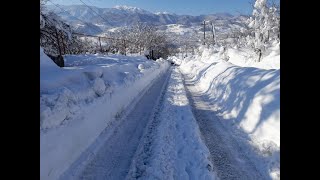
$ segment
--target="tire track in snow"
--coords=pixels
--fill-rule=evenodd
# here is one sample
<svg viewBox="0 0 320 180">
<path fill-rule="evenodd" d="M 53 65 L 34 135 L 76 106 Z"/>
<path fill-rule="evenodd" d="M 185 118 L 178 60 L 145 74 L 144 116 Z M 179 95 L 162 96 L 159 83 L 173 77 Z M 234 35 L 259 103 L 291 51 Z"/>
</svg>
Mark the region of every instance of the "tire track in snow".
<svg viewBox="0 0 320 180">
<path fill-rule="evenodd" d="M 210 104 L 207 103 L 203 98 L 203 94 L 199 93 L 194 85 L 185 80 L 184 82 L 187 92 L 188 98 L 192 106 L 192 110 L 194 115 L 198 122 L 202 136 L 202 138 L 206 144 L 210 152 L 214 171 L 216 171 L 218 177 L 223 180 L 237 179 L 246 180 L 269 179 L 262 176 L 255 166 L 245 154 L 244 150 L 239 146 L 237 142 L 228 131 L 221 123 L 220 120 L 210 108 Z"/>
<path fill-rule="evenodd" d="M 215 179 L 215 175 L 212 171 L 212 166 L 209 160 L 210 153 L 200 137 L 200 131 L 196 121 L 193 116 L 186 94 L 181 74 L 175 67 L 172 71 L 171 77 L 168 83 L 167 91 L 163 95 L 161 108 L 155 116 L 153 120 L 149 122 L 148 128 L 144 135 L 140 145 L 134 158 L 129 172 L 126 178 L 128 180 L 134 180 L 139 179 L 144 180 L 155 179 L 178 180 L 211 180 Z"/>
<path fill-rule="evenodd" d="M 94 179 L 98 180 L 113 179 L 124 179 L 127 174 L 133 157 L 136 151 L 145 128 L 154 111 L 153 109 L 157 108 L 161 103 L 161 99 L 159 95 L 164 93 L 171 70 L 168 70 L 165 74 L 158 78 L 126 116 L 121 119 L 117 119 L 120 121 L 119 125 L 115 127 L 113 134 L 107 140 L 99 138 L 97 139 L 103 142 L 98 142 L 99 147 L 96 153 L 89 155 L 93 157 L 82 167 L 74 167 L 75 170 L 71 170 L 64 176 L 60 179 Z M 79 166 L 84 162 L 78 162 Z M 104 137 L 103 133 L 101 136 Z M 77 170 L 78 168 L 82 170 Z"/>
<path fill-rule="evenodd" d="M 154 141 L 156 128 L 157 128 L 160 122 L 160 119 L 158 118 L 160 114 L 160 110 L 162 109 L 164 100 L 164 96 L 166 93 L 167 88 L 169 83 L 169 80 L 171 76 L 171 69 L 168 75 L 167 79 L 160 96 L 159 97 L 158 102 L 158 106 L 156 106 L 153 110 L 153 112 L 149 122 L 144 133 L 142 141 L 139 146 L 130 168 L 131 173 L 130 171 L 129 173 L 125 179 L 132 179 L 130 178 L 137 179 L 141 177 L 142 177 L 147 168 L 146 165 L 150 163 L 150 158 L 152 151 L 151 145 Z"/>
</svg>

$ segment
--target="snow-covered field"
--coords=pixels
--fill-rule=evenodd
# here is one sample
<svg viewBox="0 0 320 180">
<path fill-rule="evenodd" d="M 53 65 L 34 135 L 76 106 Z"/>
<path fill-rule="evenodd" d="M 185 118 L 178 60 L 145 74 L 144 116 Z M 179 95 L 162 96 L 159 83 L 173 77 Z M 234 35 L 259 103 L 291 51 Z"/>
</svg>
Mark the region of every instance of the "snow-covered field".
<svg viewBox="0 0 320 180">
<path fill-rule="evenodd" d="M 169 65 L 165 60 L 151 61 L 141 56 L 131 57 L 116 55 L 109 56 L 101 55 L 91 55 L 65 56 L 65 68 L 59 68 L 44 54 L 42 48 L 40 48 L 40 153 L 40 173 L 41 179 L 57 179 L 80 155 L 99 135 L 102 131 L 110 125 L 117 115 L 121 114 L 128 105 L 144 93 L 147 88 L 151 85 L 153 80 L 167 71 Z"/>
<path fill-rule="evenodd" d="M 254 151 L 264 157 L 265 161 L 259 164 L 266 167 L 270 172 L 270 176 L 274 179 L 280 179 L 280 69 L 262 69 L 251 67 L 241 67 L 225 61 L 221 60 L 221 54 L 212 50 L 204 50 L 202 54 L 181 60 L 174 58 L 170 58 L 180 63 L 180 69 L 185 76 L 197 89 L 206 100 L 218 114 L 223 124 L 236 136 L 239 141 L 249 141 L 252 145 Z"/>
<path fill-rule="evenodd" d="M 190 34 L 195 31 L 199 29 L 198 27 L 185 27 L 184 25 L 178 24 L 170 24 L 166 25 L 166 30 L 164 30 L 168 33 L 174 33 L 180 35 L 188 34 L 188 33 Z"/>
</svg>

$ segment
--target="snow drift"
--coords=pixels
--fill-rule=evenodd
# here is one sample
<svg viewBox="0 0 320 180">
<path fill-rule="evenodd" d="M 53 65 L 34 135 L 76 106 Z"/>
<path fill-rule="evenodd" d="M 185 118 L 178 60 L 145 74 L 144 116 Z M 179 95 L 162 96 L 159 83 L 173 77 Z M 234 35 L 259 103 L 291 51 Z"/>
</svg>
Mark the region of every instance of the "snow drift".
<svg viewBox="0 0 320 180">
<path fill-rule="evenodd" d="M 42 48 L 40 48 L 40 153 L 40 175 L 41 179 L 57 179 L 81 154 L 99 135 L 102 131 L 112 124 L 118 114 L 122 113 L 127 106 L 148 89 L 154 80 L 167 71 L 169 65 L 165 60 L 151 61 L 141 56 L 131 57 L 116 55 L 107 56 L 103 55 L 71 55 L 65 56 L 65 65 L 70 67 L 60 68 L 53 63 L 43 52 Z"/>
</svg>

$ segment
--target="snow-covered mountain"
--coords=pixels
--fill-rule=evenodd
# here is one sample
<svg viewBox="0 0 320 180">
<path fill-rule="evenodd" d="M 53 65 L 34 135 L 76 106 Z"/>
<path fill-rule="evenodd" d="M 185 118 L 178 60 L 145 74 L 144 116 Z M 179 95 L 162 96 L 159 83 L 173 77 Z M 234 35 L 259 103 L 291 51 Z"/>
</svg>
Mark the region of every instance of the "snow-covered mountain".
<svg viewBox="0 0 320 180">
<path fill-rule="evenodd" d="M 139 22 L 143 22 L 151 25 L 160 26 L 164 26 L 171 24 L 178 24 L 188 28 L 194 26 L 200 26 L 201 22 L 205 20 L 213 21 L 219 26 L 218 29 L 222 29 L 231 28 L 232 24 L 242 24 L 244 16 L 234 16 L 230 14 L 226 13 L 221 13 L 206 15 L 195 16 L 187 15 L 178 15 L 173 13 L 163 12 L 157 12 L 153 13 L 140 8 L 135 7 L 123 6 L 116 6 L 112 8 L 100 8 L 92 6 L 79 5 L 75 5 L 65 6 L 60 5 L 66 12 L 54 6 L 47 5 L 48 10 L 54 11 L 58 15 L 72 25 L 82 29 L 76 29 L 82 32 L 86 32 L 92 34 L 97 34 L 112 28 L 130 25 Z"/>
<path fill-rule="evenodd" d="M 144 10 L 140 8 L 127 6 L 123 5 L 125 6 L 120 6 L 118 5 L 110 9 L 114 11 L 117 10 L 121 11 L 125 13 L 132 12 L 130 13 L 135 13 L 148 14 L 152 14 L 148 11 Z"/>
</svg>

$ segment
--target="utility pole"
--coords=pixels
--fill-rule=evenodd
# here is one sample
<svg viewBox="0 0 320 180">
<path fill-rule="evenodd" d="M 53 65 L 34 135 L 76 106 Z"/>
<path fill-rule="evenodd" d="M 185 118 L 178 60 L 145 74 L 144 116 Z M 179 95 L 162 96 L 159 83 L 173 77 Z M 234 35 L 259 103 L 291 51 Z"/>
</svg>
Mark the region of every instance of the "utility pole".
<svg viewBox="0 0 320 180">
<path fill-rule="evenodd" d="M 100 48 L 100 52 L 102 53 L 101 40 L 101 39 L 102 38 L 98 37 Z"/>
<path fill-rule="evenodd" d="M 125 39 L 123 39 L 124 47 L 124 54 L 126 57 L 126 43 Z"/>
<path fill-rule="evenodd" d="M 216 42 L 216 36 L 215 27 L 213 23 L 214 22 L 211 22 L 212 30 L 213 37 L 214 45 Z"/>
<path fill-rule="evenodd" d="M 152 48 L 151 53 L 151 59 L 154 59 L 154 52 Z"/>
<path fill-rule="evenodd" d="M 205 25 L 205 19 L 201 25 L 205 26 L 203 28 L 204 36 L 204 40 L 203 45 L 205 45 L 205 27 L 206 23 Z"/>
</svg>

